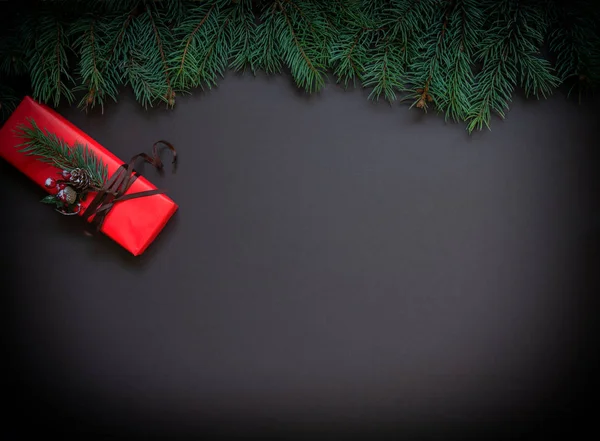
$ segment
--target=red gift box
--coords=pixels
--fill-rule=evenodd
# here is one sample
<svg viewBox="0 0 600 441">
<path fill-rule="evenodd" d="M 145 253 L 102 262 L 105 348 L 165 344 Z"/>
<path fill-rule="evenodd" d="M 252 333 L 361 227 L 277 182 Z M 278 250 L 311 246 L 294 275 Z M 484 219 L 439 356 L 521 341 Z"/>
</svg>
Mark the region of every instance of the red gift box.
<svg viewBox="0 0 600 441">
<path fill-rule="evenodd" d="M 60 170 L 52 165 L 40 161 L 34 156 L 29 156 L 15 148 L 24 140 L 16 135 L 15 130 L 22 125 L 30 126 L 29 119 L 33 119 L 40 129 L 55 134 L 71 146 L 78 142 L 87 146 L 107 166 L 110 177 L 125 163 L 53 110 L 35 101 L 27 96 L 20 104 L 0 130 L 0 155 L 40 186 L 48 191 L 44 184 L 48 177 L 54 177 Z M 170 198 L 163 194 L 128 200 L 114 205 L 106 217 L 100 230 L 135 255 L 140 255 L 158 235 L 178 207 Z M 133 183 L 125 194 L 157 189 L 141 175 Z M 81 202 L 84 209 L 93 200 L 94 192 Z"/>
</svg>

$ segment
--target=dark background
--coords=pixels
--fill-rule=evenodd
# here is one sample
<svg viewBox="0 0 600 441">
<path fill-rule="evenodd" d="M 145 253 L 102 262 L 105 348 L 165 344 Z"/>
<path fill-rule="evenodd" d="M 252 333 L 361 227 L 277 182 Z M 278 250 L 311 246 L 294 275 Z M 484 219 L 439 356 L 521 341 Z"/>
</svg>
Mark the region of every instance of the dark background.
<svg viewBox="0 0 600 441">
<path fill-rule="evenodd" d="M 516 98 L 506 121 L 493 120 L 492 130 L 468 136 L 463 125 L 444 123 L 443 117 L 365 100 L 366 92 L 330 86 L 320 95 L 308 97 L 296 90 L 288 76 L 252 78 L 230 74 L 215 91 L 179 98 L 175 110 L 143 110 L 126 91 L 118 104 L 87 114 L 66 106 L 59 112 L 123 159 L 150 148 L 155 140 L 168 139 L 179 149 L 180 163 L 176 173 L 160 176 L 148 166 L 140 169 L 156 186 L 165 187 L 181 208 L 145 254 L 135 259 L 105 236 L 86 237 L 80 220 L 61 216 L 39 202 L 44 192 L 7 164 L 0 161 L 3 251 L 2 274 L 5 349 L 5 439 L 24 439 L 34 433 L 71 439 L 167 439 L 267 435 L 317 439 L 327 435 L 335 439 L 401 437 L 446 439 L 471 435 L 516 439 L 533 433 L 573 435 L 590 422 L 598 344 L 596 336 L 600 217 L 595 166 L 599 129 L 596 103 L 568 101 L 562 92 L 541 103 Z"/>
</svg>

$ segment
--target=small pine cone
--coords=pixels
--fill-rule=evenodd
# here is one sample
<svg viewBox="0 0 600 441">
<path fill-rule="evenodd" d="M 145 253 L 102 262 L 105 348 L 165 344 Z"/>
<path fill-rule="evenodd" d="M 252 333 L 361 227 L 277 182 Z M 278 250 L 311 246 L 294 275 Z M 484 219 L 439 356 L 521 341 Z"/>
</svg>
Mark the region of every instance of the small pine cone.
<svg viewBox="0 0 600 441">
<path fill-rule="evenodd" d="M 79 191 L 85 191 L 89 187 L 91 182 L 91 178 L 90 174 L 87 170 L 79 168 L 71 170 L 70 174 L 69 181 L 72 187 Z"/>
<path fill-rule="evenodd" d="M 77 198 L 77 193 L 72 187 L 68 186 L 63 190 L 64 194 L 64 200 L 68 205 L 74 204 Z"/>
</svg>

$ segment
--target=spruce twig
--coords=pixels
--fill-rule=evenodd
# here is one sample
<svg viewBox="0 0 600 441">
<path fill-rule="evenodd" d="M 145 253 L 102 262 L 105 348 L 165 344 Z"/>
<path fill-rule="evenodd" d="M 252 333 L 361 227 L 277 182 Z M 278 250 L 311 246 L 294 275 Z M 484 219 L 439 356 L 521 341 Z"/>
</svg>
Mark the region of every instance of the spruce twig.
<svg viewBox="0 0 600 441">
<path fill-rule="evenodd" d="M 101 18 L 94 15 L 88 15 L 76 23 L 71 31 L 74 36 L 78 36 L 73 46 L 80 54 L 78 74 L 81 84 L 75 90 L 82 90 L 86 92 L 79 103 L 79 107 L 86 110 L 98 104 L 104 109 L 104 103 L 107 97 L 117 102 L 118 88 L 121 80 L 117 67 L 112 64 L 112 57 L 113 49 L 110 49 L 110 41 L 115 35 L 110 27 L 115 23 L 109 24 Z M 116 42 L 121 38 L 117 33 Z M 117 17 L 111 16 L 111 20 Z"/>
<path fill-rule="evenodd" d="M 168 23 L 170 18 L 167 12 L 172 11 L 168 9 L 159 9 L 161 4 L 146 0 L 135 8 L 130 24 L 124 29 L 122 40 L 126 50 L 120 49 L 123 53 L 123 69 L 126 84 L 131 86 L 137 99 L 145 107 L 151 106 L 157 101 L 161 101 L 172 107 L 175 101 L 175 92 L 171 76 L 172 72 L 172 66 L 166 56 L 172 52 L 172 36 Z"/>
<path fill-rule="evenodd" d="M 445 94 L 437 97 L 437 105 L 441 110 L 445 110 L 446 119 L 450 118 L 455 121 L 466 120 L 469 109 L 469 97 L 471 96 L 474 83 L 473 66 L 474 62 L 473 58 L 475 53 L 476 45 L 480 38 L 480 32 L 483 16 L 478 0 L 457 0 L 454 8 L 450 14 L 447 36 L 447 55 L 443 56 L 444 81 L 447 85 Z"/>
<path fill-rule="evenodd" d="M 409 89 L 413 99 L 411 107 L 415 106 L 426 111 L 431 102 L 437 106 L 441 106 L 441 102 L 448 93 L 448 83 L 443 80 L 444 58 L 450 56 L 447 32 L 448 34 L 449 19 L 456 5 L 456 0 L 438 1 L 432 10 L 426 11 L 427 15 L 431 17 L 426 36 L 422 41 L 418 51 L 418 55 L 410 67 L 414 87 Z"/>
<path fill-rule="evenodd" d="M 514 0 L 501 0 L 490 4 L 486 12 L 490 30 L 482 41 L 476 56 L 483 64 L 482 70 L 476 77 L 476 83 L 469 98 L 470 106 L 467 118 L 469 132 L 482 129 L 484 125 L 490 128 L 490 119 L 493 112 L 504 119 L 515 87 L 520 84 L 528 95 L 547 97 L 558 84 L 559 80 L 553 73 L 549 62 L 541 57 L 539 50 L 542 43 L 546 24 L 542 12 L 531 3 Z"/>
<path fill-rule="evenodd" d="M 549 48 L 556 58 L 555 69 L 560 81 L 571 83 L 569 94 L 576 88 L 580 102 L 583 94 L 597 86 L 600 81 L 600 34 L 597 23 L 597 17 L 587 13 L 586 8 L 582 7 L 581 2 L 573 1 L 567 3 L 552 1 L 549 8 L 550 31 L 548 37 Z"/>
<path fill-rule="evenodd" d="M 73 80 L 69 72 L 69 65 L 67 55 L 69 44 L 68 37 L 63 24 L 60 19 L 50 15 L 40 17 L 36 34 L 35 44 L 30 53 L 30 72 L 33 91 L 33 97 L 57 106 L 63 96 L 70 103 L 75 99 L 72 90 Z"/>
<path fill-rule="evenodd" d="M 22 124 L 18 126 L 15 132 L 18 137 L 24 139 L 24 142 L 16 146 L 20 151 L 30 156 L 35 156 L 39 160 L 46 163 L 51 164 L 61 170 L 72 170 L 78 168 L 85 169 L 90 173 L 92 188 L 97 190 L 102 188 L 108 176 L 108 171 L 107 167 L 102 160 L 97 157 L 94 152 L 85 145 L 77 142 L 71 147 L 64 140 L 60 139 L 57 135 L 46 130 L 42 130 L 33 119 L 28 119 L 30 126 Z"/>
<path fill-rule="evenodd" d="M 291 0 L 275 0 L 280 14 L 280 43 L 282 50 L 282 56 L 289 68 L 298 86 L 310 92 L 315 92 L 321 89 L 325 82 L 323 61 L 319 56 L 323 42 L 319 41 L 320 33 L 316 30 L 311 21 L 307 20 L 307 15 L 302 8 Z M 307 2 L 306 7 L 315 6 Z"/>
<path fill-rule="evenodd" d="M 253 61 L 253 45 L 255 44 L 256 32 L 255 18 L 252 9 L 252 0 L 239 0 L 234 4 L 233 9 L 232 25 L 227 28 L 230 33 L 231 44 L 230 48 L 231 52 L 231 60 L 230 67 L 237 71 L 242 71 L 248 66 L 252 72 L 255 72 L 255 67 Z"/>
</svg>

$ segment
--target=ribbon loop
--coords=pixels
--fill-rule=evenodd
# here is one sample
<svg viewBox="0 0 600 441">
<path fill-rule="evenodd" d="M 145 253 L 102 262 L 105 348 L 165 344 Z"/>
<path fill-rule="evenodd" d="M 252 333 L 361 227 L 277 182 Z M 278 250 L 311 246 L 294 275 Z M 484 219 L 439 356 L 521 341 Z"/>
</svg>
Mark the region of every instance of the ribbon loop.
<svg viewBox="0 0 600 441">
<path fill-rule="evenodd" d="M 128 164 L 122 164 L 98 192 L 90 204 L 82 215 L 85 220 L 92 218 L 91 223 L 95 225 L 96 230 L 100 230 L 106 216 L 114 206 L 117 203 L 137 198 L 146 197 L 158 194 L 165 194 L 164 190 L 155 189 L 129 194 L 125 194 L 140 174 L 134 170 L 134 164 L 138 158 L 142 158 L 158 170 L 162 170 L 163 164 L 158 154 L 158 145 L 162 144 L 171 150 L 173 157 L 173 163 L 176 163 L 177 157 L 177 153 L 173 145 L 166 141 L 160 140 L 153 145 L 152 156 L 144 152 L 134 155 L 130 160 Z"/>
<path fill-rule="evenodd" d="M 172 163 L 175 164 L 177 161 L 177 154 L 176 150 L 173 146 L 172 144 L 167 141 L 163 140 L 158 140 L 153 146 L 153 154 L 154 158 L 157 158 L 161 165 L 160 166 L 162 169 L 162 162 L 161 162 L 157 152 L 158 144 L 162 144 L 172 151 L 173 157 Z"/>
</svg>

